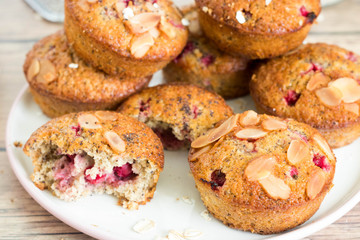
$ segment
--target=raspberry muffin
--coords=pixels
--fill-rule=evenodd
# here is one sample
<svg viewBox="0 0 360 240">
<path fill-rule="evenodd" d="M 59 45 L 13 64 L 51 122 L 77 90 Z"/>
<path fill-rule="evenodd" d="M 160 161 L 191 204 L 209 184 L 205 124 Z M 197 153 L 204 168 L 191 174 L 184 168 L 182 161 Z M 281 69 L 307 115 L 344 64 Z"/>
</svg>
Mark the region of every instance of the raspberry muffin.
<svg viewBox="0 0 360 240">
<path fill-rule="evenodd" d="M 124 1 L 112 0 L 105 0 L 101 1 L 91 0 L 65 0 L 65 19 L 64 24 L 67 37 L 77 53 L 89 63 L 95 67 L 103 70 L 109 74 L 116 74 L 128 77 L 144 77 L 152 74 L 163 67 L 178 55 L 186 44 L 187 36 L 187 30 L 181 23 L 182 16 L 170 0 L 128 0 Z"/>
<path fill-rule="evenodd" d="M 304 122 L 319 130 L 331 146 L 335 148 L 343 146 L 352 142 L 360 136 L 360 119 L 359 115 L 360 93 L 360 56 L 352 52 L 333 45 L 329 45 L 321 43 L 303 45 L 296 51 L 281 57 L 270 60 L 257 69 L 252 78 L 250 85 L 251 94 L 255 102 L 257 109 L 261 112 L 286 118 L 291 117 L 298 121 Z"/>
<path fill-rule="evenodd" d="M 23 67 L 25 75 L 30 87 L 30 90 L 35 100 L 45 114 L 50 117 L 57 117 L 72 112 L 91 110 L 113 110 L 127 97 L 131 94 L 147 86 L 152 77 L 134 78 L 122 78 L 118 76 L 110 76 L 89 66 L 81 59 L 76 54 L 70 46 L 63 31 L 60 31 L 43 39 L 36 43 L 30 52 L 28 53 Z"/>
<path fill-rule="evenodd" d="M 155 190 L 159 175 L 163 168 L 164 157 L 161 143 L 157 136 L 144 124 L 134 119 L 115 112 L 103 111 L 91 111 L 87 112 L 73 113 L 53 119 L 35 131 L 24 146 L 24 152 L 33 160 L 34 170 L 31 179 L 40 190 L 47 189 L 60 199 L 71 201 L 96 193 L 105 193 L 115 195 L 119 200 L 119 205 L 129 209 L 137 209 L 139 204 L 144 204 L 152 198 Z"/>
<path fill-rule="evenodd" d="M 167 82 L 185 82 L 194 84 L 214 91 L 226 99 L 230 99 L 244 95 L 248 93 L 248 86 L 251 76 L 248 65 L 249 61 L 247 59 L 239 57 L 233 57 L 216 49 L 209 41 L 206 37 L 201 34 L 197 17 L 197 12 L 195 7 L 185 8 L 183 12 L 186 25 L 189 25 L 190 36 L 186 45 L 181 54 L 166 66 L 163 70 L 163 76 Z"/>
<path fill-rule="evenodd" d="M 252 110 L 232 116 L 223 123 L 192 142 L 189 157 L 189 164 L 203 203 L 214 216 L 230 227 L 261 234 L 269 234 L 281 232 L 295 227 L 306 221 L 316 212 L 327 193 L 331 188 L 335 170 L 336 160 L 332 151 L 325 140 L 316 129 L 291 119 L 283 119 L 266 115 L 259 115 Z"/>
<path fill-rule="evenodd" d="M 119 111 L 124 114 L 128 115 L 137 119 L 142 122 L 146 123 L 160 138 L 165 149 L 170 150 L 175 150 L 183 148 L 188 148 L 193 140 L 211 128 L 217 123 L 229 117 L 233 114 L 232 110 L 220 96 L 214 93 L 194 85 L 175 83 L 160 85 L 145 89 L 138 93 L 131 96 L 120 106 Z"/>
<path fill-rule="evenodd" d="M 281 55 L 299 46 L 307 36 L 311 26 L 321 11 L 320 0 L 285 0 L 281 1 L 261 0 L 255 0 L 251 1 L 243 0 L 228 1 L 222 0 L 195 0 L 199 11 L 199 20 L 204 32 L 210 39 L 214 41 L 219 48 L 228 53 L 237 56 L 243 56 L 253 59 L 259 59 L 270 58 Z"/>
</svg>

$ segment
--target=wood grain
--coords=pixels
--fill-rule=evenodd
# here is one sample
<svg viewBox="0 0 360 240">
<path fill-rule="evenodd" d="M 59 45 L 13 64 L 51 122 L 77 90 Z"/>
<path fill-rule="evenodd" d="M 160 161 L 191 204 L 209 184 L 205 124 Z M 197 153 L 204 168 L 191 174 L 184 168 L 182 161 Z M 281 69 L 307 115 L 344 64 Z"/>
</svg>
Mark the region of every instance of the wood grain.
<svg viewBox="0 0 360 240">
<path fill-rule="evenodd" d="M 91 239 L 90 237 L 68 226 L 50 214 L 34 201 L 21 186 L 11 169 L 5 151 L 5 133 L 6 121 L 11 105 L 19 91 L 26 82 L 22 72 L 22 65 L 27 52 L 37 40 L 62 28 L 62 24 L 55 24 L 44 21 L 36 14 L 21 0 L 1 1 L 0 14 L 2 18 L 0 25 L 0 99 L 1 103 L 0 112 L 0 180 L 0 235 L 0 239 Z M 325 42 L 342 46 L 360 54 L 360 0 L 347 0 L 337 5 L 322 9 L 322 13 L 317 25 L 312 30 L 306 41 L 309 42 Z M 355 208 L 340 219 L 326 228 L 306 238 L 313 240 L 344 239 L 360 239 L 360 203 Z"/>
</svg>

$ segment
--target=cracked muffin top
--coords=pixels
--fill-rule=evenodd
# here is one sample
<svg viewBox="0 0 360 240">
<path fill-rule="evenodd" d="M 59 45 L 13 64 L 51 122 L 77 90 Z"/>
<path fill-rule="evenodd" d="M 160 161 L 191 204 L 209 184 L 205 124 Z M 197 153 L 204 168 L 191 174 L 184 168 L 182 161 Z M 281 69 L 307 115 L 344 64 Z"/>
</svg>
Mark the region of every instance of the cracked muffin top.
<svg viewBox="0 0 360 240">
<path fill-rule="evenodd" d="M 187 30 L 181 23 L 181 14 L 170 0 L 125 0 L 121 1 L 115 0 L 75 0 L 66 0 L 65 5 L 66 11 L 77 24 L 89 35 L 98 42 L 103 44 L 110 49 L 119 53 L 120 55 L 132 58 L 143 58 L 151 60 L 159 58 L 170 59 L 176 56 L 181 50 L 187 37 Z"/>
<path fill-rule="evenodd" d="M 192 142 L 189 157 L 190 167 L 195 179 L 200 180 L 213 190 L 217 197 L 222 198 L 223 201 L 259 211 L 262 209 L 283 210 L 311 201 L 320 195 L 326 194 L 331 187 L 335 169 L 336 159 L 327 143 L 317 130 L 307 125 L 291 119 L 283 119 L 266 115 L 259 115 L 255 112 L 250 110 L 243 113 L 234 115 L 225 121 L 222 125 L 209 131 L 204 135 Z"/>
<path fill-rule="evenodd" d="M 199 8 L 199 11 L 202 11 L 221 23 L 241 30 L 245 32 L 251 32 L 273 34 L 278 34 L 297 31 L 298 30 L 307 24 L 312 24 L 321 11 L 320 2 L 319 0 L 272 0 L 234 0 L 236 1 L 222 0 L 218 1 L 212 0 L 196 0 L 196 3 Z"/>
<path fill-rule="evenodd" d="M 308 124 L 314 127 L 323 129 L 344 127 L 350 124 L 359 122 L 360 86 L 360 56 L 352 52 L 334 45 L 330 45 L 323 43 L 303 45 L 293 52 L 277 58 L 269 60 L 259 67 L 255 72 L 250 83 L 250 89 L 252 97 L 259 108 L 267 113 L 282 117 L 290 117 Z"/>
<path fill-rule="evenodd" d="M 108 75 L 101 71 L 95 69 L 88 65 L 74 53 L 73 49 L 70 47 L 63 30 L 44 38 L 34 45 L 33 49 L 28 53 L 24 65 L 24 71 L 30 86 L 44 94 L 54 95 L 58 98 L 67 101 L 92 103 L 103 102 L 110 102 L 117 101 L 131 94 L 147 85 L 152 77 L 136 78 L 123 78 Z"/>
</svg>

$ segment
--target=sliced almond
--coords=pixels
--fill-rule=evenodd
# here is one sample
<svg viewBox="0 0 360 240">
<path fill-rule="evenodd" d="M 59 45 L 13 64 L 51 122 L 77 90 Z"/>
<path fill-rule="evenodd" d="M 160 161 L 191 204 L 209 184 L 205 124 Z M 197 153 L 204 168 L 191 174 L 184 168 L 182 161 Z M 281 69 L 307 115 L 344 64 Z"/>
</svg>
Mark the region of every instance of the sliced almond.
<svg viewBox="0 0 360 240">
<path fill-rule="evenodd" d="M 309 91 L 312 91 L 320 87 L 325 86 L 329 81 L 329 77 L 327 76 L 322 72 L 316 72 L 310 79 L 306 87 Z"/>
<path fill-rule="evenodd" d="M 197 159 L 199 157 L 206 152 L 210 150 L 211 147 L 209 145 L 207 146 L 206 146 L 200 149 L 189 156 L 189 161 L 193 161 Z"/>
<path fill-rule="evenodd" d="M 91 3 L 95 3 L 99 0 L 87 0 L 87 2 L 93 4 Z"/>
<path fill-rule="evenodd" d="M 282 199 L 284 200 L 289 198 L 290 196 L 291 189 L 290 188 L 282 179 L 278 178 L 271 174 L 267 177 L 260 180 L 259 181 L 260 184 L 268 195 L 272 198 L 276 200 L 277 199 Z"/>
<path fill-rule="evenodd" d="M 267 118 L 269 119 L 264 120 L 261 125 L 266 130 L 271 131 L 283 129 L 287 129 L 287 124 L 284 122 L 283 121 L 272 118 Z"/>
<path fill-rule="evenodd" d="M 34 59 L 32 60 L 27 72 L 27 78 L 29 81 L 33 79 L 37 74 L 38 76 L 38 74 L 40 70 L 40 64 L 38 60 L 36 59 Z"/>
<path fill-rule="evenodd" d="M 358 117 L 359 115 L 359 105 L 356 103 L 345 103 L 344 105 L 344 109 L 357 115 Z"/>
<path fill-rule="evenodd" d="M 114 112 L 106 111 L 97 111 L 95 114 L 95 116 L 102 120 L 106 121 L 106 120 L 110 121 L 114 121 L 118 119 L 118 114 Z"/>
<path fill-rule="evenodd" d="M 80 126 L 81 127 L 87 129 L 95 129 L 102 128 L 101 123 L 100 125 L 99 121 L 94 115 L 90 114 L 81 114 L 78 118 L 78 123 Z"/>
<path fill-rule="evenodd" d="M 239 115 L 240 114 L 235 114 L 237 115 L 233 115 L 221 124 L 219 127 L 209 130 L 206 134 L 199 137 L 192 142 L 191 145 L 192 148 L 200 148 L 205 146 L 217 140 L 228 133 L 235 127 L 236 127 Z"/>
<path fill-rule="evenodd" d="M 294 165 L 301 161 L 305 159 L 309 159 L 311 156 L 309 147 L 304 141 L 298 140 L 292 140 L 287 151 L 287 158 L 289 162 L 289 163 Z"/>
<path fill-rule="evenodd" d="M 149 32 L 154 39 L 158 38 L 160 34 L 159 30 L 156 28 L 151 28 L 149 31 Z"/>
<path fill-rule="evenodd" d="M 159 24 L 161 17 L 161 15 L 157 13 L 149 12 L 145 12 L 147 13 L 142 13 L 138 14 L 131 18 L 127 21 L 125 21 L 125 24 L 130 30 L 133 34 L 139 34 L 144 33 L 155 27 Z"/>
<path fill-rule="evenodd" d="M 264 178 L 269 176 L 271 173 L 276 163 L 276 157 L 272 155 L 264 155 L 259 157 L 258 157 L 249 162 L 249 163 L 246 168 L 244 173 L 248 180 L 251 181 L 256 181 Z"/>
<path fill-rule="evenodd" d="M 57 79 L 56 69 L 52 62 L 50 60 L 46 59 L 40 59 L 39 64 L 40 62 L 40 69 L 38 74 L 36 78 L 37 81 L 46 84 L 48 84 L 52 82 Z"/>
<path fill-rule="evenodd" d="M 105 134 L 105 138 L 112 149 L 116 151 L 117 152 L 124 152 L 125 150 L 125 142 L 121 139 L 119 135 L 113 131 L 107 131 Z"/>
<path fill-rule="evenodd" d="M 175 28 L 172 24 L 168 22 L 164 16 L 162 16 L 160 22 L 159 29 L 166 35 L 170 38 L 174 38 L 176 36 L 176 32 Z"/>
<path fill-rule="evenodd" d="M 319 168 L 317 168 L 311 173 L 310 178 L 307 184 L 306 191 L 307 194 L 310 199 L 313 199 L 320 193 L 324 186 L 326 181 L 326 177 L 324 171 Z"/>
<path fill-rule="evenodd" d="M 246 128 L 239 131 L 235 134 L 235 136 L 241 139 L 257 139 L 263 137 L 268 133 L 259 128 Z"/>
<path fill-rule="evenodd" d="M 360 98 L 360 86 L 357 82 L 357 81 L 351 78 L 340 78 L 328 84 L 331 86 L 337 88 L 342 94 L 342 100 L 346 103 L 350 103 L 358 101 Z"/>
<path fill-rule="evenodd" d="M 132 42 L 130 52 L 131 50 L 131 54 L 136 58 L 140 58 L 143 57 L 154 43 L 154 42 L 153 38 L 150 33 L 148 33 L 148 32 L 136 37 L 134 41 Z"/>
<path fill-rule="evenodd" d="M 335 160 L 335 157 L 331 150 L 331 149 L 326 141 L 321 135 L 317 134 L 316 133 L 313 137 L 314 140 L 318 145 L 324 152 L 327 157 L 331 160 Z"/>
<path fill-rule="evenodd" d="M 338 89 L 334 87 L 330 86 L 331 87 L 327 87 L 316 90 L 315 94 L 319 99 L 321 102 L 327 106 L 332 107 L 336 106 L 340 104 L 343 96 L 342 92 Z"/>
<path fill-rule="evenodd" d="M 252 110 L 251 110 L 244 112 L 240 117 L 240 124 L 245 127 L 249 126 L 253 126 L 260 122 L 260 118 L 256 112 Z"/>
</svg>

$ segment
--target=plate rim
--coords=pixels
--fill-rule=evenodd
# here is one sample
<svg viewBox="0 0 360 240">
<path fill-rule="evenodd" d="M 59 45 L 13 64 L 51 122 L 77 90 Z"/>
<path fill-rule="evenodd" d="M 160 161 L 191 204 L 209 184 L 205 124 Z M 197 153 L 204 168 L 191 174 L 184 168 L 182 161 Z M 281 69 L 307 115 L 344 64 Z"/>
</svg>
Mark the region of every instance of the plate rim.
<svg viewBox="0 0 360 240">
<path fill-rule="evenodd" d="M 20 183 L 25 190 L 38 204 L 52 215 L 67 225 L 89 236 L 100 239 L 106 238 L 107 239 L 119 239 L 106 231 L 101 231 L 100 228 L 88 228 L 77 223 L 76 222 L 52 209 L 43 198 L 41 194 L 35 194 L 35 188 L 30 179 L 25 176 L 21 175 L 19 170 L 24 169 L 14 154 L 11 142 L 10 129 L 11 125 L 10 121 L 15 111 L 16 107 L 29 88 L 29 84 L 25 84 L 20 90 L 11 106 L 6 122 L 5 145 L 7 155 L 13 172 Z M 304 237 L 308 236 L 325 228 L 345 215 L 360 202 L 360 187 L 359 190 L 352 195 L 345 203 L 332 210 L 324 216 L 305 226 L 301 225 L 295 229 L 273 236 L 266 237 L 265 239 L 272 240 L 300 239 Z M 133 238 L 127 238 L 131 240 L 138 240 Z M 27 181 L 31 181 L 29 185 Z"/>
</svg>

